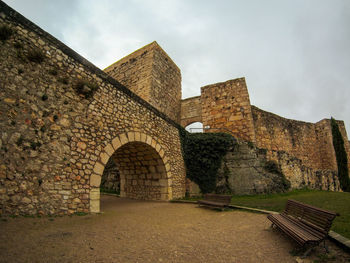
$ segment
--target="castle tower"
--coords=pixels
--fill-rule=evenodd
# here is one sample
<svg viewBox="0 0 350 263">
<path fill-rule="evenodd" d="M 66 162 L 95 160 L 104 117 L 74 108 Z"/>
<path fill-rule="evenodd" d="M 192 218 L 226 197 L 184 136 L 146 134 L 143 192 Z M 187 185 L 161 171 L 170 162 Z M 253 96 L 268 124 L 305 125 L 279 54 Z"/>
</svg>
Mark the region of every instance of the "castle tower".
<svg viewBox="0 0 350 263">
<path fill-rule="evenodd" d="M 245 79 L 246 78 L 240 78 L 231 80 L 202 87 L 201 90 L 202 115 L 203 127 L 208 129 L 209 132 L 222 132 L 229 131 L 236 137 L 251 142 L 255 142 L 255 134 L 253 121 L 250 101 Z"/>
<path fill-rule="evenodd" d="M 173 120 L 178 123 L 180 122 L 181 86 L 181 74 L 180 70 L 162 48 L 154 41 L 111 65 L 104 70 L 108 74 L 159 110 L 164 113 Z"/>
</svg>

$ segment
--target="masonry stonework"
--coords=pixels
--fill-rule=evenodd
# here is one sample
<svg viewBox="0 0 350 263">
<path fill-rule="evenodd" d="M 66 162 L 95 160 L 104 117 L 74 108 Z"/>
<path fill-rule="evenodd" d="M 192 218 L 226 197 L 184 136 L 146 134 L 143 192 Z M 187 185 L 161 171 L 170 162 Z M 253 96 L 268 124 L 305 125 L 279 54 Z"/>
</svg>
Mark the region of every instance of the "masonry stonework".
<svg viewBox="0 0 350 263">
<path fill-rule="evenodd" d="M 166 53 L 154 42 L 138 50 L 102 71 L 53 37 L 0 1 L 1 50 L 0 57 L 0 215 L 37 214 L 71 214 L 77 212 L 100 212 L 100 187 L 105 168 L 109 161 L 113 160 L 118 170 L 120 193 L 122 197 L 153 200 L 168 200 L 185 196 L 185 170 L 179 135 L 180 123 L 184 126 L 197 121 L 202 122 L 206 132 L 228 132 L 243 142 L 240 149 L 243 154 L 239 160 L 231 153 L 225 157 L 232 173 L 245 177 L 246 171 L 239 168 L 255 162 L 257 170 L 262 168 L 260 160 L 275 160 L 294 189 L 306 186 L 314 188 L 337 191 L 340 187 L 336 177 L 337 168 L 332 139 L 330 120 L 325 119 L 315 124 L 286 119 L 251 106 L 245 79 L 241 78 L 202 87 L 200 96 L 181 100 L 181 72 Z M 244 187 L 246 193 L 259 192 L 274 184 L 271 175 L 260 173 L 243 178 L 246 184 L 239 189 L 233 183 L 231 188 L 240 193 Z M 344 122 L 338 121 L 349 160 L 350 149 Z M 260 148 L 266 149 L 262 158 Z"/>
<path fill-rule="evenodd" d="M 195 122 L 202 122 L 202 105 L 201 96 L 197 96 L 197 97 L 188 98 L 181 101 L 181 124 L 184 128 L 185 127 Z"/>
<path fill-rule="evenodd" d="M 167 200 L 184 196 L 185 189 L 185 172 L 177 124 L 139 97 L 55 39 L 1 2 L 0 25 L 11 30 L 10 37 L 1 43 L 0 62 L 0 81 L 1 85 L 0 124 L 1 135 L 0 140 L 0 214 L 70 214 L 76 212 L 99 212 L 99 189 L 104 168 L 110 158 L 119 164 L 121 175 L 121 194 L 126 197 L 159 200 Z"/>
<path fill-rule="evenodd" d="M 224 82 L 206 86 L 201 88 L 202 115 L 203 127 L 209 127 L 213 132 L 228 131 L 232 133 L 236 137 L 238 137 L 247 141 L 255 142 L 255 137 L 252 114 L 250 104 L 250 100 L 244 77 L 239 79 L 231 80 Z"/>
<path fill-rule="evenodd" d="M 155 42 L 151 43 L 116 62 L 105 69 L 105 72 L 127 87 L 159 110 L 178 123 L 180 123 L 181 83 L 181 75 L 180 70 L 162 48 Z"/>
<path fill-rule="evenodd" d="M 333 144 L 331 124 L 330 119 L 325 119 L 315 123 L 311 123 L 287 119 L 260 109 L 250 104 L 249 97 L 244 78 L 240 78 L 221 83 L 213 84 L 201 88 L 201 96 L 182 100 L 181 123 L 184 127 L 195 121 L 201 121 L 205 132 L 227 132 L 239 139 L 254 143 L 258 148 L 267 149 L 266 158 L 276 161 L 290 181 L 293 189 L 305 187 L 336 191 L 340 190 L 339 183 L 334 176 L 337 171 L 337 164 Z M 345 147 L 348 157 L 348 164 L 350 169 L 350 148 L 345 126 L 343 121 L 337 121 L 344 140 Z M 246 189 L 253 187 L 251 182 L 246 185 Z M 245 192 L 252 193 L 253 189 Z"/>
</svg>

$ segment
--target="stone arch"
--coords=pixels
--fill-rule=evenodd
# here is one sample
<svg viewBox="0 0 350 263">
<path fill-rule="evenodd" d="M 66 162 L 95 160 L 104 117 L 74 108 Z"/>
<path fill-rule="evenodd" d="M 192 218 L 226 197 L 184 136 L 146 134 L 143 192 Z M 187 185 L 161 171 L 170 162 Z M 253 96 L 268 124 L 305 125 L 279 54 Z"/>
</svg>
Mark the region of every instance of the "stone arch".
<svg viewBox="0 0 350 263">
<path fill-rule="evenodd" d="M 100 212 L 100 188 L 101 179 L 105 166 L 110 158 L 113 157 L 121 160 L 121 169 L 125 169 L 131 162 L 134 167 L 121 173 L 121 196 L 136 198 L 159 200 L 168 200 L 172 199 L 171 177 L 171 166 L 165 152 L 160 144 L 153 137 L 141 132 L 129 132 L 127 133 L 119 134 L 108 144 L 104 148 L 101 152 L 99 157 L 94 166 L 90 179 L 90 212 Z M 129 185 L 135 183 L 137 179 L 129 176 L 136 176 L 137 173 L 132 172 L 136 170 L 135 165 L 140 165 L 136 168 L 147 165 L 150 165 L 146 178 L 140 178 L 145 179 L 148 185 L 154 189 L 159 189 L 159 192 L 154 192 L 151 198 L 142 198 L 142 196 L 136 196 L 134 190 L 138 188 Z M 137 153 L 138 151 L 142 153 L 139 157 L 129 153 Z M 129 193 L 130 189 L 134 189 L 133 195 Z M 153 177 L 149 178 L 148 174 L 153 174 Z M 135 157 L 139 159 L 131 159 Z"/>
<path fill-rule="evenodd" d="M 202 117 L 200 116 L 196 116 L 194 117 L 183 119 L 181 119 L 181 122 L 180 122 L 183 127 L 185 127 L 191 124 L 197 122 L 201 122 L 202 124 Z"/>
</svg>

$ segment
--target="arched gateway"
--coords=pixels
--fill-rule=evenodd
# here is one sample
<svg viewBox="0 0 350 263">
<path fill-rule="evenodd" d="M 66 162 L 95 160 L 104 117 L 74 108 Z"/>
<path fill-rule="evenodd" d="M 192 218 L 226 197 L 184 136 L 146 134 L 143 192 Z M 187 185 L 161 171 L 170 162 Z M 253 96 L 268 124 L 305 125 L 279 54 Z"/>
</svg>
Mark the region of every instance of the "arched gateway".
<svg viewBox="0 0 350 263">
<path fill-rule="evenodd" d="M 100 187 L 101 179 L 105 166 L 110 158 L 114 159 L 120 173 L 120 191 L 121 197 L 127 197 L 139 199 L 156 200 L 168 200 L 172 198 L 171 181 L 171 168 L 165 153 L 160 144 L 155 139 L 150 136 L 140 132 L 131 132 L 121 134 L 114 138 L 104 149 L 101 153 L 99 158 L 94 167 L 90 180 L 90 212 L 100 212 Z"/>
</svg>

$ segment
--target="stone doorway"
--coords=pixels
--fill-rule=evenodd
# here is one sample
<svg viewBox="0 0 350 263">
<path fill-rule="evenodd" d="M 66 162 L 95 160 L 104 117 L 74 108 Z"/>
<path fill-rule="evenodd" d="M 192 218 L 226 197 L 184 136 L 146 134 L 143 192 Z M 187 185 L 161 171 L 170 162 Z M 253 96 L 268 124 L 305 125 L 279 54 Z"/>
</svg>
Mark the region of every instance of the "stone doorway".
<svg viewBox="0 0 350 263">
<path fill-rule="evenodd" d="M 118 171 L 119 181 L 120 196 L 134 199 L 149 200 L 170 200 L 172 197 L 170 165 L 162 147 L 153 139 L 149 136 L 141 133 L 128 133 L 128 135 L 122 134 L 113 139 L 111 143 L 107 145 L 101 153 L 100 158 L 94 166 L 93 173 L 90 178 L 90 212 L 100 212 L 100 194 L 101 180 L 104 185 L 106 182 L 102 180 L 104 172 L 110 173 L 111 167 L 111 163 L 115 162 L 115 168 L 111 168 Z"/>
<path fill-rule="evenodd" d="M 120 174 L 120 193 L 121 197 L 127 197 L 135 199 L 150 200 L 166 200 L 167 187 L 168 183 L 164 164 L 158 153 L 150 146 L 141 142 L 131 142 L 119 148 L 111 157 L 115 162 Z"/>
</svg>

